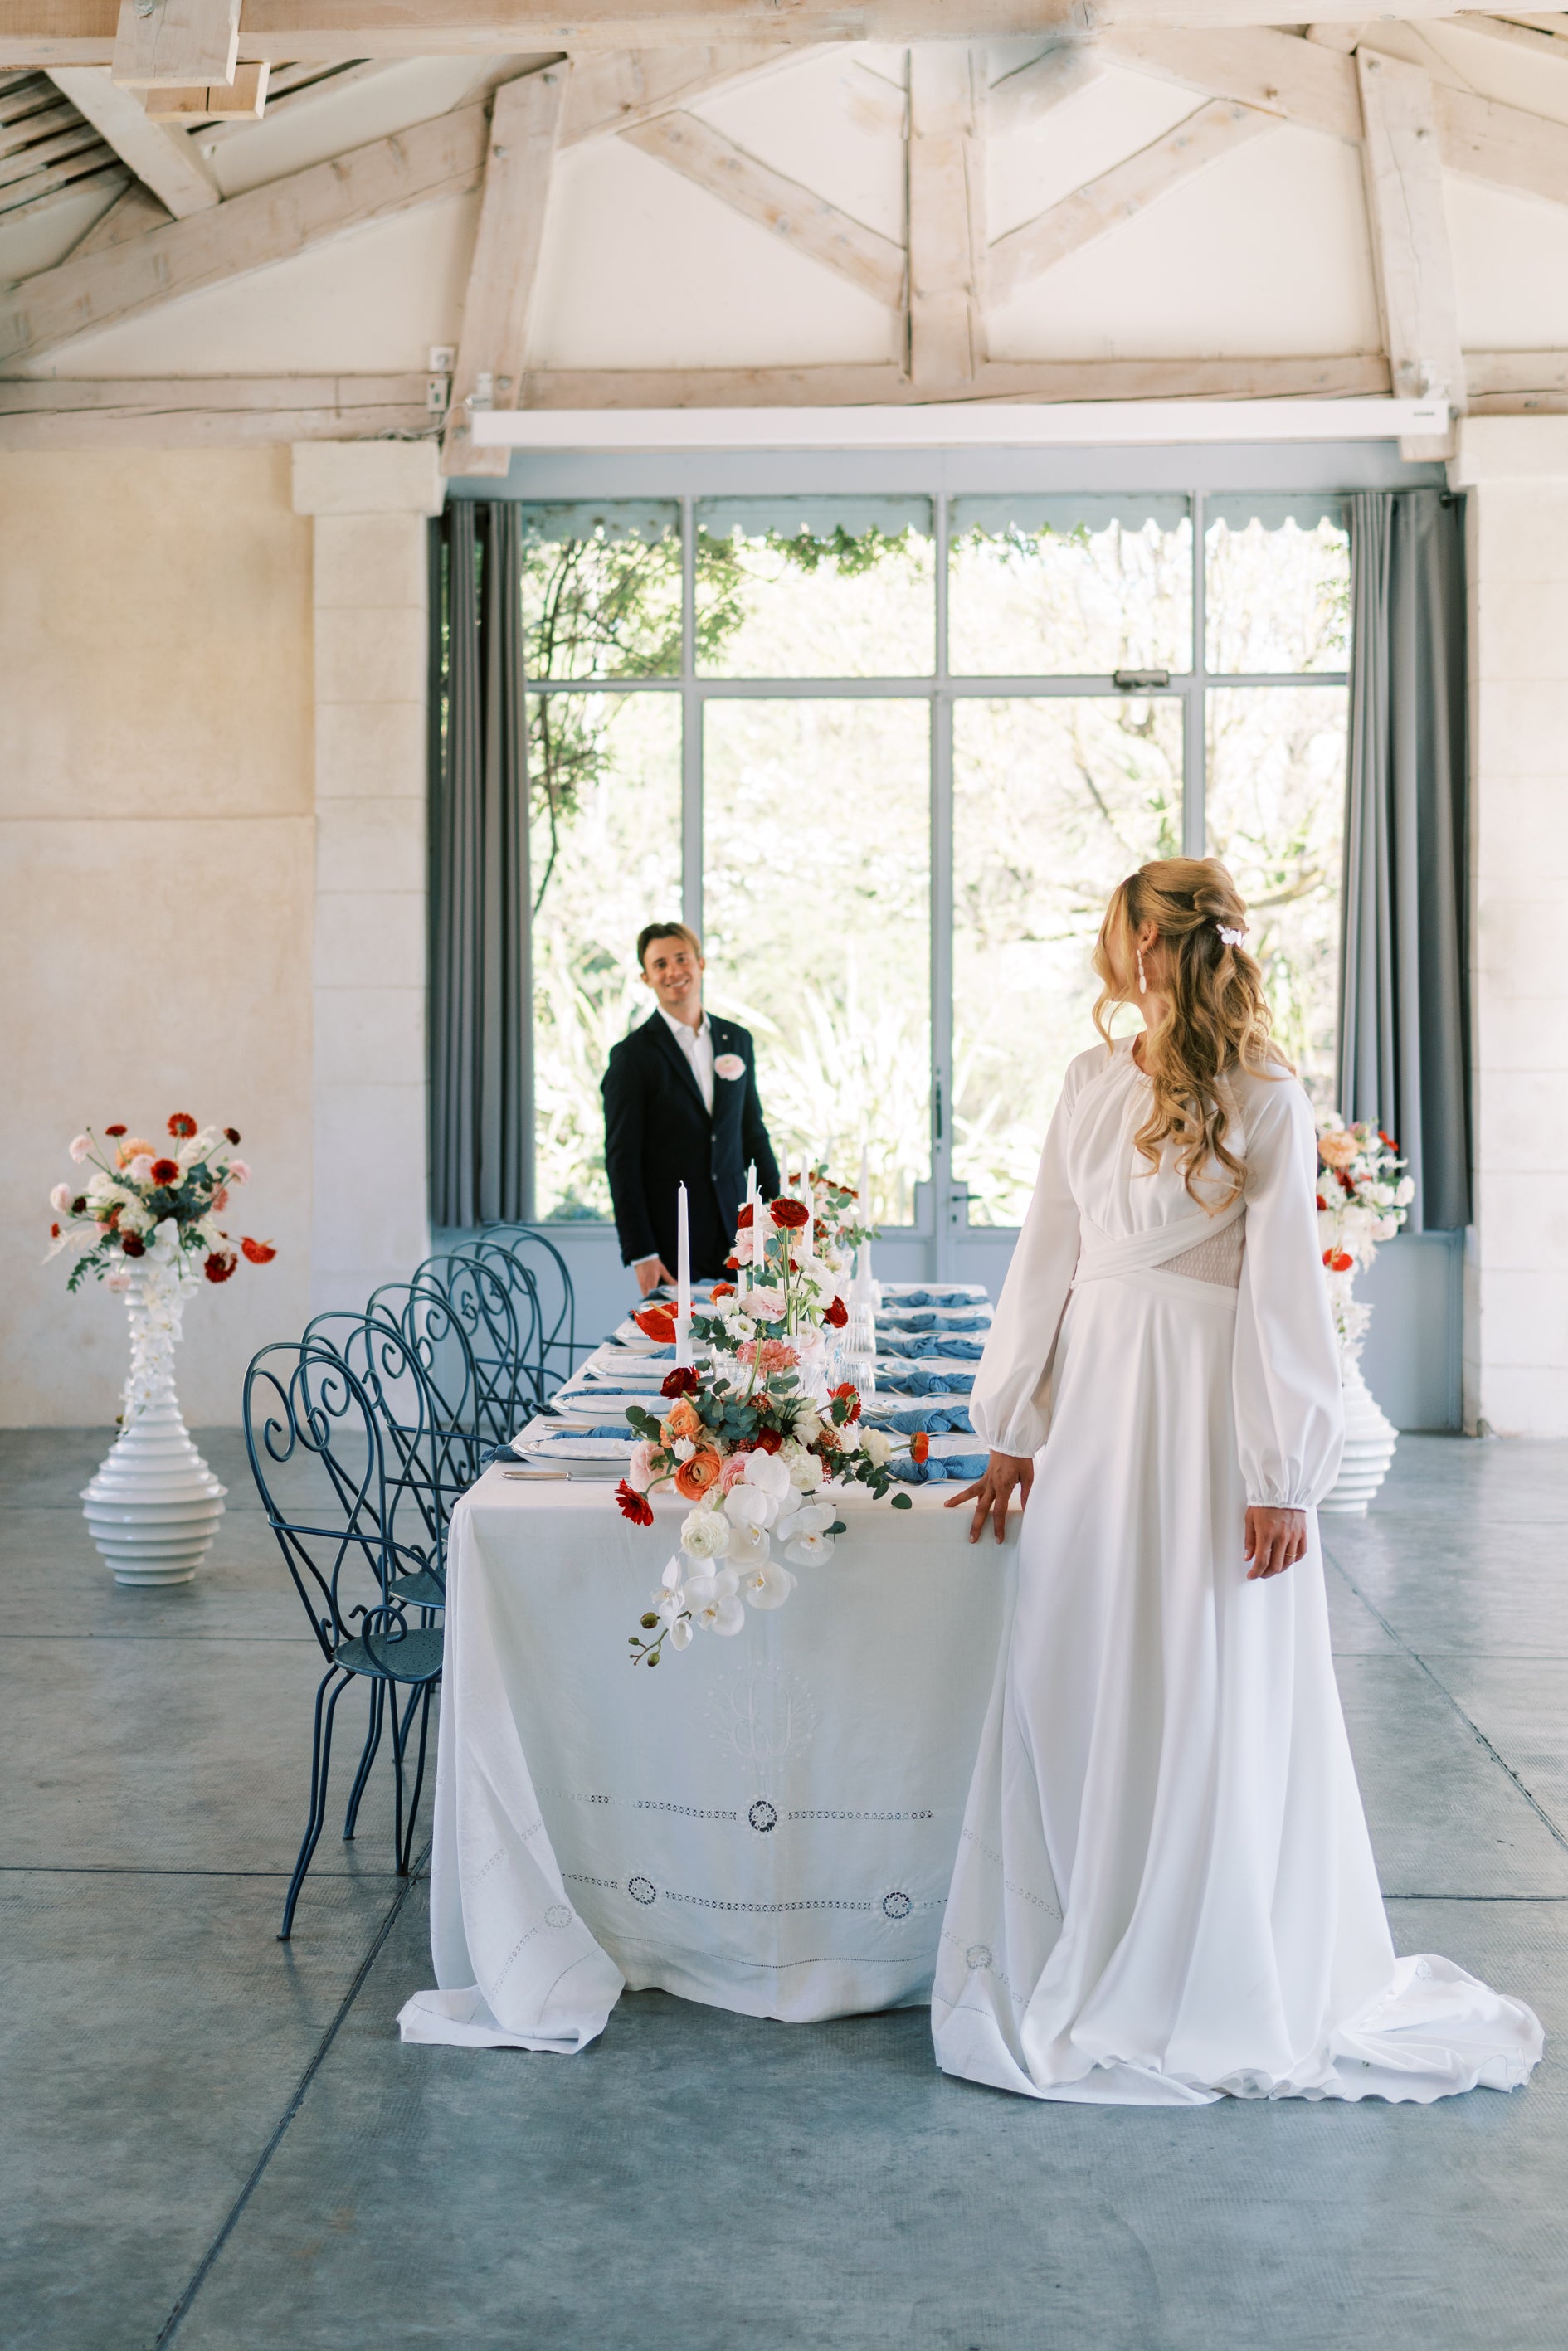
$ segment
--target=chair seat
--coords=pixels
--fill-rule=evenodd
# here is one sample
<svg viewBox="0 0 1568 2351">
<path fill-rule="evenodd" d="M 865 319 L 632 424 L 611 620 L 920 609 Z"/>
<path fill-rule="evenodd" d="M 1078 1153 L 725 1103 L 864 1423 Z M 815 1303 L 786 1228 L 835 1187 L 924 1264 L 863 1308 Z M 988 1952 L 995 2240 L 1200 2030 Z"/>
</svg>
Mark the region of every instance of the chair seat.
<svg viewBox="0 0 1568 2351">
<path fill-rule="evenodd" d="M 434 1678 L 441 1670 L 443 1656 L 443 1634 L 439 1628 L 413 1629 L 400 1635 L 389 1631 L 375 1631 L 340 1642 L 334 1652 L 334 1662 L 353 1673 L 403 1683 L 419 1683 Z"/>
<path fill-rule="evenodd" d="M 442 1608 L 444 1604 L 444 1586 L 434 1573 L 426 1568 L 394 1579 L 388 1587 L 390 1594 L 408 1606 L 423 1608 Z"/>
</svg>

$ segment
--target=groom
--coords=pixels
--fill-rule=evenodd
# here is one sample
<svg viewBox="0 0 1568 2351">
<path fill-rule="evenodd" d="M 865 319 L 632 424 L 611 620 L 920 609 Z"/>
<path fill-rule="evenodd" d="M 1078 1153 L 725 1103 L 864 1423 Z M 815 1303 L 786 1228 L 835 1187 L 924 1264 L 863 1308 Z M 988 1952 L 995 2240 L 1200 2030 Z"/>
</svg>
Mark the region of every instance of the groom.
<svg viewBox="0 0 1568 2351">
<path fill-rule="evenodd" d="M 640 933 L 637 950 L 642 977 L 657 999 L 653 1013 L 612 1048 L 601 1088 L 605 1107 L 605 1162 L 623 1261 L 632 1267 L 644 1297 L 661 1281 L 673 1281 L 676 1258 L 676 1188 L 683 1180 L 687 1186 L 691 1266 L 694 1280 L 718 1275 L 730 1253 L 749 1161 L 755 1161 L 760 1187 L 768 1197 L 779 1189 L 779 1170 L 766 1129 L 756 1083 L 753 1040 L 745 1029 L 706 1014 L 701 999 L 705 961 L 697 936 L 683 924 L 655 922 Z"/>
</svg>

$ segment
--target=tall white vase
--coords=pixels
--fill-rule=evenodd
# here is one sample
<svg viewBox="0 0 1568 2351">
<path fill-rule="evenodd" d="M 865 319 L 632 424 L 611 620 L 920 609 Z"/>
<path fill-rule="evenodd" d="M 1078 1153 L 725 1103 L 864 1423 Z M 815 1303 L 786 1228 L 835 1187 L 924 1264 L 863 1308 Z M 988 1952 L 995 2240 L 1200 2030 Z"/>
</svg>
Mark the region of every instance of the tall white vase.
<svg viewBox="0 0 1568 2351">
<path fill-rule="evenodd" d="M 1319 1506 L 1321 1513 L 1365 1516 L 1369 1503 L 1385 1479 L 1396 1447 L 1397 1432 L 1372 1397 L 1361 1370 L 1359 1356 L 1372 1310 L 1351 1295 L 1352 1274 L 1330 1276 L 1332 1306 L 1340 1351 L 1344 1426 L 1344 1440 L 1339 1473 L 1331 1493 Z"/>
<path fill-rule="evenodd" d="M 160 1585 L 191 1581 L 213 1541 L 226 1492 L 199 1455 L 183 1424 L 175 1392 L 173 1364 L 186 1297 L 194 1282 L 184 1260 L 159 1250 L 139 1262 L 127 1298 L 131 1332 L 131 1367 L 126 1384 L 120 1436 L 82 1497 L 94 1543 L 122 1585 Z"/>
</svg>

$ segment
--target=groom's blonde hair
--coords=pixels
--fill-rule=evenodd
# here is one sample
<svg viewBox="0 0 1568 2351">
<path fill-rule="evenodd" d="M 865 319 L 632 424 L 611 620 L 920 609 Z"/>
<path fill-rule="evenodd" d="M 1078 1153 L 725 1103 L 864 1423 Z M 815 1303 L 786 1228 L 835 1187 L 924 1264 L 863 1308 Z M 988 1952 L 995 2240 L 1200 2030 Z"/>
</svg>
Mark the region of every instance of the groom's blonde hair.
<svg viewBox="0 0 1568 2351">
<path fill-rule="evenodd" d="M 1145 1038 L 1144 1061 L 1151 1080 L 1150 1112 L 1134 1139 L 1140 1154 L 1157 1168 L 1165 1143 L 1171 1142 L 1188 1192 L 1197 1201 L 1195 1180 L 1214 1161 L 1231 1176 L 1231 1199 L 1240 1188 L 1245 1166 L 1227 1146 L 1228 1116 L 1220 1082 L 1227 1071 L 1237 1067 L 1276 1079 L 1291 1070 L 1270 1039 L 1271 1018 L 1259 966 L 1235 935 L 1246 932 L 1246 906 L 1229 873 L 1216 859 L 1166 859 L 1147 863 L 1118 885 L 1108 904 L 1092 960 L 1103 987 L 1092 1018 L 1109 1045 L 1109 1017 L 1118 1004 L 1138 1001 L 1136 934 L 1150 920 L 1156 925 L 1160 957 L 1159 989 L 1170 1011 Z M 1199 1202 L 1213 1209 L 1227 1203 Z"/>
</svg>

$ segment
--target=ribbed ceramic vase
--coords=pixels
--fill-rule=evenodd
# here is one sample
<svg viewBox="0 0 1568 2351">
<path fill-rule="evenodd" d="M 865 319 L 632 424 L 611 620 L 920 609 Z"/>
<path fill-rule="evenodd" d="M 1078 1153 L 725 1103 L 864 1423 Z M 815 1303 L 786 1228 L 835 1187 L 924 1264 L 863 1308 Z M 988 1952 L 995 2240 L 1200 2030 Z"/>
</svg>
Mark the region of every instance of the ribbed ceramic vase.
<svg viewBox="0 0 1568 2351">
<path fill-rule="evenodd" d="M 150 1257 L 132 1277 L 127 1301 L 131 1332 L 131 1369 L 126 1386 L 121 1434 L 82 1497 L 86 1518 L 96 1546 L 122 1585 L 162 1585 L 191 1581 L 213 1541 L 226 1494 L 197 1451 L 183 1421 L 175 1393 L 173 1360 L 191 1280 L 180 1261 L 159 1262 Z"/>
<path fill-rule="evenodd" d="M 1336 1311 L 1336 1326 L 1340 1334 L 1342 1390 L 1344 1417 L 1344 1438 L 1340 1471 L 1333 1489 L 1319 1507 L 1322 1512 L 1341 1515 L 1364 1515 L 1388 1472 L 1396 1446 L 1398 1433 L 1370 1394 L 1360 1367 L 1360 1352 L 1371 1310 L 1359 1301 L 1350 1303 L 1348 1283 L 1343 1296 L 1350 1311 Z"/>
</svg>

